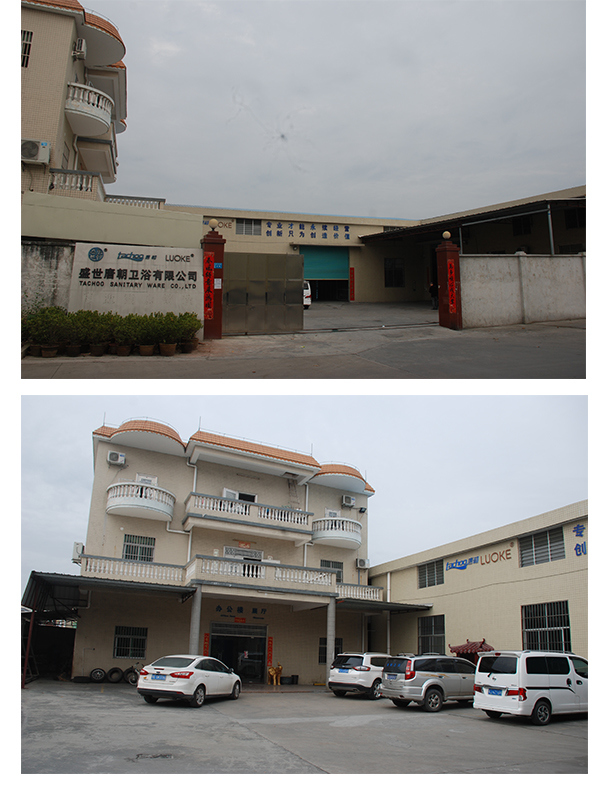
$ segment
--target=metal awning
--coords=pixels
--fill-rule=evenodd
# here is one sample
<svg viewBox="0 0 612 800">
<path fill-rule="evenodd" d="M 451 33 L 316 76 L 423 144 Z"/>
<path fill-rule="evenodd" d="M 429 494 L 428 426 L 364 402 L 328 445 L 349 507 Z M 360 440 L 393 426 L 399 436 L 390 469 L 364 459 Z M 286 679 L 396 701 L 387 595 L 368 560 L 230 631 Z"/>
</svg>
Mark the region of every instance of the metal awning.
<svg viewBox="0 0 612 800">
<path fill-rule="evenodd" d="M 88 603 L 87 592 L 94 588 L 117 589 L 132 591 L 175 594 L 187 598 L 195 592 L 195 588 L 114 580 L 59 574 L 32 572 L 22 598 L 22 605 L 34 610 L 38 618 L 55 619 L 71 618 L 77 615 L 79 608 L 84 608 Z"/>
<path fill-rule="evenodd" d="M 360 611 L 367 614 L 374 614 L 386 612 L 397 613 L 402 613 L 420 611 L 428 611 L 433 607 L 433 603 L 423 604 L 412 604 L 347 598 L 341 598 L 336 601 L 337 609 L 342 610 Z"/>
</svg>

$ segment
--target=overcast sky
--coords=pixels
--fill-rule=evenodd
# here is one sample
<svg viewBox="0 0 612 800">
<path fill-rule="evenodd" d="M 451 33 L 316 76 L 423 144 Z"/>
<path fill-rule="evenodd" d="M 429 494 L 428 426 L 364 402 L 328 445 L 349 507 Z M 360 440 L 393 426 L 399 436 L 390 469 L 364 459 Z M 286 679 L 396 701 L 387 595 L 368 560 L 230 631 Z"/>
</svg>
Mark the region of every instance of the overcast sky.
<svg viewBox="0 0 612 800">
<path fill-rule="evenodd" d="M 78 574 L 78 567 L 71 562 L 73 541 L 85 542 L 93 474 L 92 431 L 104 423 L 115 426 L 130 418 L 153 418 L 173 426 L 185 442 L 198 428 L 309 453 L 321 463 L 338 462 L 355 465 L 377 492 L 368 503 L 369 556 L 373 565 L 527 518 L 587 498 L 587 398 L 572 396 L 278 396 L 24 396 L 22 406 L 22 590 L 31 571 Z"/>
<path fill-rule="evenodd" d="M 87 0 L 84 5 L 114 21 L 127 47 L 128 129 L 118 137 L 119 163 L 117 183 L 106 186 L 108 193 L 164 197 L 168 203 L 252 210 L 420 219 L 585 184 L 585 2 L 570 0 L 250 0 Z"/>
</svg>

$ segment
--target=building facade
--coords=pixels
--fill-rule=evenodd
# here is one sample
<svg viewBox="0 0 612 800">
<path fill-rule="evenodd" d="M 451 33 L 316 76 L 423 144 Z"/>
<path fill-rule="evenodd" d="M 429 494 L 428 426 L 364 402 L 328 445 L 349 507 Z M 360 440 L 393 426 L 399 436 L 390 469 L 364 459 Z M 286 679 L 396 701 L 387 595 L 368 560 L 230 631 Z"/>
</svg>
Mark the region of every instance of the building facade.
<svg viewBox="0 0 612 800">
<path fill-rule="evenodd" d="M 21 72 L 22 108 L 21 135 L 22 193 L 30 192 L 78 197 L 85 195 L 98 199 L 104 196 L 104 185 L 116 180 L 117 150 L 116 135 L 125 129 L 127 112 L 126 69 L 122 60 L 126 49 L 117 30 L 111 22 L 84 9 L 77 0 L 23 0 Z"/>
<path fill-rule="evenodd" d="M 308 455 L 198 431 L 185 444 L 170 426 L 145 420 L 132 420 L 116 428 L 104 427 L 94 431 L 94 478 L 86 542 L 75 545 L 75 559 L 81 566 L 81 576 L 39 576 L 40 587 L 46 585 L 50 597 L 70 590 L 77 621 L 72 677 L 86 676 L 95 668 L 109 669 L 152 660 L 170 652 L 209 653 L 236 669 L 245 682 L 265 682 L 267 667 L 281 663 L 284 675 L 298 675 L 300 682 L 324 682 L 334 653 L 344 648 L 367 650 L 371 615 L 388 614 L 383 589 L 368 585 L 368 547 L 367 505 L 374 492 L 357 469 L 341 464 L 320 464 Z"/>
<path fill-rule="evenodd" d="M 432 608 L 425 613 L 408 615 L 392 612 L 390 645 L 393 652 L 435 652 L 446 653 L 469 642 L 485 642 L 496 649 L 540 649 L 569 650 L 588 658 L 588 510 L 586 500 L 509 525 L 373 567 L 370 571 L 370 581 L 385 592 L 386 599 L 404 603 L 430 603 Z M 377 629 L 374 643 L 386 642 L 387 630 L 376 621 Z"/>
</svg>

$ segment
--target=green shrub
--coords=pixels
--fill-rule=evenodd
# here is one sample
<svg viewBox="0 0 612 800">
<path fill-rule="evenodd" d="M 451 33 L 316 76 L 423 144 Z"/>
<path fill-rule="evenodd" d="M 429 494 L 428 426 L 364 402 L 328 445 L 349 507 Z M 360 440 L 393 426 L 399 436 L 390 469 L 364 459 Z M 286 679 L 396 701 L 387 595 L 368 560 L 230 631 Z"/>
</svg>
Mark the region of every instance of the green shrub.
<svg viewBox="0 0 612 800">
<path fill-rule="evenodd" d="M 66 310 L 60 307 L 43 307 L 29 317 L 28 323 L 29 335 L 33 343 L 40 344 L 57 344 L 66 340 L 67 332 L 67 314 Z"/>
</svg>

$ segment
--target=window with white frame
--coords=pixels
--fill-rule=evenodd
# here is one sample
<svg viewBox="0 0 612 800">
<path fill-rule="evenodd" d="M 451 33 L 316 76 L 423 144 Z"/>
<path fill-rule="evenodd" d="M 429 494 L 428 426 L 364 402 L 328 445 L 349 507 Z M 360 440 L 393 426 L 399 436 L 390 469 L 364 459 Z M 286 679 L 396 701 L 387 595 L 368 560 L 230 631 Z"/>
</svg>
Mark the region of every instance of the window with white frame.
<svg viewBox="0 0 612 800">
<path fill-rule="evenodd" d="M 431 586 L 443 584 L 444 580 L 443 559 L 438 560 L 425 563 L 418 566 L 418 588 L 426 588 Z"/>
<path fill-rule="evenodd" d="M 327 568 L 334 569 L 336 573 L 336 579 L 339 583 L 343 582 L 343 562 L 334 561 L 321 559 L 320 564 L 321 568 Z"/>
<path fill-rule="evenodd" d="M 520 567 L 525 567 L 565 559 L 565 554 L 563 529 L 561 527 L 539 532 L 519 539 L 519 551 Z"/>
<path fill-rule="evenodd" d="M 229 499 L 234 500 L 238 500 L 246 502 L 257 503 L 257 495 L 249 493 L 242 492 L 230 489 L 224 488 L 223 493 L 223 497 Z"/>
<path fill-rule="evenodd" d="M 551 602 L 522 606 L 522 627 L 523 649 L 536 650 L 554 650 L 570 652 L 571 646 L 570 623 L 568 601 Z"/>
<path fill-rule="evenodd" d="M 124 537 L 123 552 L 123 559 L 148 562 L 153 562 L 154 549 L 155 545 L 155 538 L 149 537 L 126 534 Z"/>
<path fill-rule="evenodd" d="M 253 219 L 247 219 L 244 218 L 240 219 L 236 219 L 236 233 L 240 235 L 252 235 L 261 236 L 261 220 Z"/>
</svg>

